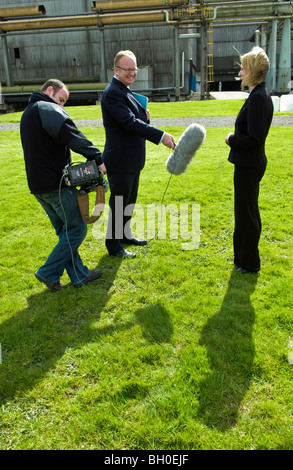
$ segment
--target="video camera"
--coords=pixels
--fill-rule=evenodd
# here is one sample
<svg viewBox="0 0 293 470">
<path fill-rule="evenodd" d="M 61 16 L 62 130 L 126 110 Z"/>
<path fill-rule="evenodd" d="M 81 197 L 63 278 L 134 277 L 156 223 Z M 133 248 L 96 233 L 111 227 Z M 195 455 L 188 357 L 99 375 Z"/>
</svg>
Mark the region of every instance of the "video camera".
<svg viewBox="0 0 293 470">
<path fill-rule="evenodd" d="M 63 170 L 64 179 L 67 186 L 76 187 L 78 186 L 82 188 L 80 190 L 81 194 L 84 194 L 96 190 L 98 185 L 104 186 L 105 192 L 108 190 L 108 183 L 104 176 L 102 172 L 97 165 L 96 160 L 90 160 L 83 163 L 72 163 L 67 165 Z"/>
</svg>

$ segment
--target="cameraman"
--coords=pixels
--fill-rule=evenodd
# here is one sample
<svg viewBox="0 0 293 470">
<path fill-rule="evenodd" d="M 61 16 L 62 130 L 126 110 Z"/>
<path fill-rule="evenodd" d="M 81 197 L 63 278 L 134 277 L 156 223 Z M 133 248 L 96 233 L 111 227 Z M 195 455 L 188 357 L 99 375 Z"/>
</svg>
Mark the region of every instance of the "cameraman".
<svg viewBox="0 0 293 470">
<path fill-rule="evenodd" d="M 59 238 L 58 242 L 45 263 L 35 273 L 36 278 L 47 286 L 51 291 L 58 291 L 65 287 L 59 282 L 64 270 L 66 270 L 74 286 L 79 287 L 83 284 L 97 279 L 101 274 L 101 270 L 89 270 L 82 262 L 78 250 L 87 233 L 87 225 L 83 222 L 77 200 L 77 189 L 70 187 L 66 187 L 62 179 L 64 167 L 70 162 L 70 150 L 82 155 L 88 160 L 95 160 L 104 174 L 106 170 L 102 162 L 101 153 L 76 127 L 69 115 L 63 108 L 68 99 L 69 93 L 68 89 L 64 83 L 56 79 L 50 79 L 42 87 L 40 92 L 34 92 L 31 96 L 27 107 L 22 116 L 20 125 L 21 139 L 24 155 L 28 184 L 30 191 L 45 210 Z"/>
</svg>

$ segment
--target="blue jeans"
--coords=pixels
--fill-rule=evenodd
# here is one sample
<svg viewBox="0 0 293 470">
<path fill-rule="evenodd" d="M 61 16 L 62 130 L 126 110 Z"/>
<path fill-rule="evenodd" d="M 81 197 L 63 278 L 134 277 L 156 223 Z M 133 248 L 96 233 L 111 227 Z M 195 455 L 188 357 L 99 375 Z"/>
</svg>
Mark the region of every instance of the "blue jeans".
<svg viewBox="0 0 293 470">
<path fill-rule="evenodd" d="M 78 249 L 87 234 L 87 225 L 83 222 L 77 200 L 77 189 L 65 187 L 61 189 L 60 194 L 58 190 L 47 193 L 33 195 L 42 206 L 46 212 L 55 230 L 59 240 L 44 265 L 37 270 L 38 277 L 54 282 L 59 282 L 64 270 L 66 270 L 70 278 L 73 285 L 77 285 L 84 281 L 89 273 L 89 269 L 83 264 L 79 254 Z"/>
</svg>

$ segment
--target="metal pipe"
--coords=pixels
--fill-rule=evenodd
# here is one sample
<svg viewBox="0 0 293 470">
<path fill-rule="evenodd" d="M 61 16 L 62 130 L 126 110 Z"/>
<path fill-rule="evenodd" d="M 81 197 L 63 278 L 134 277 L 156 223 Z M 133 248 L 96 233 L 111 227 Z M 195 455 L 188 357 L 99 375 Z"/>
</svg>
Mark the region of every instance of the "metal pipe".
<svg viewBox="0 0 293 470">
<path fill-rule="evenodd" d="M 255 32 L 255 44 L 256 46 L 260 46 L 260 32 L 261 31 L 257 30 Z"/>
<path fill-rule="evenodd" d="M 267 1 L 255 0 L 237 0 L 237 7 L 243 7 L 252 6 L 252 4 L 256 6 L 277 6 L 279 5 L 284 6 L 288 6 L 289 3 L 292 4 L 292 1 L 288 1 L 282 0 L 284 1 L 276 0 Z M 214 4 L 217 5 L 227 8 L 235 5 L 235 0 L 233 1 L 225 1 L 221 2 L 221 5 L 218 4 L 220 3 L 216 1 L 212 2 L 208 2 L 209 6 Z"/>
<path fill-rule="evenodd" d="M 200 45 L 201 51 L 201 59 L 200 80 L 201 80 L 200 87 L 200 94 L 201 100 L 205 100 L 206 86 L 206 78 L 205 74 L 206 62 L 206 53 L 207 49 L 206 42 L 206 30 L 203 24 L 201 26 L 201 41 Z"/>
<path fill-rule="evenodd" d="M 249 22 L 247 18 L 246 18 L 244 22 L 239 22 L 239 24 L 236 24 L 232 22 L 231 24 L 227 23 L 223 24 L 218 23 L 214 24 L 214 27 L 217 28 L 225 27 L 225 28 L 229 26 L 233 27 L 242 26 L 258 26 L 263 24 L 267 24 L 267 22 L 263 21 L 258 21 L 256 20 L 252 22 Z M 232 19 L 231 21 L 233 21 Z"/>
<path fill-rule="evenodd" d="M 262 13 L 259 13 L 260 8 L 264 10 L 265 14 L 270 13 L 271 15 L 275 13 L 273 10 L 265 7 L 273 7 L 283 14 L 288 14 L 293 13 L 293 7 L 292 2 L 277 2 L 279 3 L 271 2 L 250 2 L 252 1 L 240 2 L 235 3 L 235 2 L 225 2 L 225 4 L 218 5 L 218 4 L 214 7 L 212 7 L 214 11 L 214 15 L 212 19 L 213 21 L 219 18 L 218 11 L 221 10 L 229 10 L 229 16 L 235 16 L 239 13 L 239 9 L 244 9 L 248 18 L 249 14 L 249 10 L 254 12 L 256 7 L 258 7 L 258 12 L 259 17 L 261 17 Z M 221 13 L 226 16 L 228 12 Z"/>
<path fill-rule="evenodd" d="M 111 0 L 109 1 L 93 1 L 93 7 L 90 9 L 93 11 L 119 10 L 123 10 L 128 9 L 134 10 L 136 8 L 143 8 L 143 9 L 156 7 L 161 8 L 168 6 L 181 5 L 187 5 L 189 0 L 147 0 L 147 2 L 144 0 L 121 1 L 117 0 Z"/>
<path fill-rule="evenodd" d="M 177 25 L 178 23 L 178 21 L 172 20 L 170 20 L 170 18 L 169 11 L 167 10 L 163 10 L 164 13 L 166 17 L 166 22 L 169 24 L 173 24 Z"/>
<path fill-rule="evenodd" d="M 200 33 L 184 33 L 179 35 L 179 39 L 189 39 L 200 38 Z"/>
<path fill-rule="evenodd" d="M 14 36 L 20 36 L 29 34 L 30 35 L 37 34 L 35 35 L 42 34 L 52 34 L 68 33 L 68 29 L 59 28 L 54 29 L 37 30 L 29 31 L 26 30 L 22 31 L 13 31 L 5 33 L 0 31 L 0 37 L 3 36 L 7 37 Z M 85 31 L 84 27 L 74 27 L 69 30 L 70 33 L 75 32 L 83 32 Z M 129 24 L 124 24 L 120 25 L 120 29 L 127 28 L 135 28 L 139 26 L 127 23 Z M 97 26 L 87 26 L 86 29 L 88 31 L 97 31 Z M 112 30 L 110 29 L 115 29 L 118 27 L 115 25 L 107 25 L 107 29 Z M 168 24 L 165 22 L 158 22 L 158 26 L 164 26 L 168 27 Z M 145 27 L 149 27 L 148 23 L 140 23 L 139 28 Z"/>
<path fill-rule="evenodd" d="M 30 30 L 64 28 L 68 28 L 82 26 L 96 26 L 103 25 L 124 24 L 135 23 L 156 22 L 165 20 L 165 16 L 164 12 L 152 11 L 144 11 L 140 12 L 133 12 L 112 14 L 92 15 L 81 15 L 62 17 L 53 17 L 38 19 L 15 20 L 7 21 L 0 21 L 0 29 L 5 32 Z"/>
<path fill-rule="evenodd" d="M 98 91 L 104 90 L 109 83 L 104 83 L 98 82 L 96 83 L 87 83 L 83 84 L 77 83 L 67 84 L 69 91 L 93 91 L 91 92 Z M 31 93 L 41 88 L 42 84 L 32 84 L 30 85 L 20 85 L 11 87 L 7 86 L 2 87 L 2 94 L 16 94 Z"/>
<path fill-rule="evenodd" d="M 281 4 L 288 4 L 288 1 L 275 0 L 267 1 L 265 2 L 260 0 L 236 0 L 239 5 L 245 6 L 249 5 L 249 6 L 253 3 L 257 4 L 257 1 L 260 3 L 258 4 L 264 5 L 262 4 L 276 5 L 276 3 Z M 231 1 L 226 0 L 228 1 L 221 1 L 220 3 L 223 5 L 227 6 L 231 5 L 235 5 L 235 0 L 234 1 L 230 0 Z M 208 4 L 211 5 L 215 4 L 219 4 L 219 1 L 208 1 Z M 289 2 L 292 3 L 292 1 Z"/>
<path fill-rule="evenodd" d="M 231 6 L 239 8 L 243 7 L 247 8 L 253 6 L 253 7 L 258 6 L 287 6 L 293 2 L 291 1 L 272 1 L 242 0 L 238 0 L 236 5 L 234 1 L 229 1 L 221 2 L 221 5 L 219 5 L 219 2 L 210 2 L 207 4 L 213 8 L 222 8 L 220 7 L 226 8 L 230 8 Z M 212 7 L 215 3 L 216 7 Z"/>
<path fill-rule="evenodd" d="M 89 76 L 75 77 L 69 76 L 65 77 L 59 76 L 58 77 L 60 80 L 68 85 L 68 84 L 81 83 L 79 84 L 96 83 L 100 83 L 101 81 L 100 76 Z M 38 86 L 41 88 L 42 84 L 44 84 L 47 79 L 47 77 L 40 78 L 39 76 L 39 78 L 35 78 L 17 79 L 14 80 L 15 86 L 19 85 L 28 86 L 26 85 L 34 86 L 34 87 Z M 6 81 L 2 81 L 2 86 L 9 86 L 4 82 Z"/>
<path fill-rule="evenodd" d="M 45 29 L 51 29 L 63 27 L 63 28 L 81 26 L 94 26 L 98 25 L 98 18 L 95 16 L 90 17 L 86 15 L 82 16 L 77 16 L 57 18 L 53 17 L 41 19 L 30 19 L 16 20 L 0 22 L 0 29 L 5 32 L 18 31 L 30 30 Z"/>
<path fill-rule="evenodd" d="M 288 89 L 288 85 L 291 79 L 291 23 L 290 18 L 284 21 L 282 33 L 281 45 L 279 61 L 278 72 L 277 89 L 278 93 L 286 93 Z"/>
<path fill-rule="evenodd" d="M 276 17 L 272 22 L 272 28 L 269 41 L 268 50 L 268 55 L 270 62 L 270 68 L 267 75 L 266 80 L 266 85 L 271 93 L 273 95 L 276 91 L 276 70 L 277 72 L 276 64 L 277 42 L 277 37 L 278 21 Z"/>
<path fill-rule="evenodd" d="M 29 16 L 44 15 L 46 14 L 46 10 L 44 6 L 45 5 L 37 5 L 39 6 L 18 7 L 16 7 L 0 8 L 0 18 L 9 18 L 16 17 Z"/>
<path fill-rule="evenodd" d="M 280 20 L 287 19 L 291 19 L 292 17 L 292 15 L 287 15 L 283 16 L 284 15 L 276 17 L 277 16 L 258 16 L 250 17 L 250 16 L 235 18 L 235 22 L 239 22 L 246 21 L 249 19 L 251 19 L 253 21 L 267 21 L 276 19 L 276 18 Z M 214 20 L 214 22 L 217 21 L 225 22 L 228 21 L 234 22 L 232 18 L 220 18 L 222 19 Z"/>
<path fill-rule="evenodd" d="M 156 22 L 165 21 L 165 16 L 163 12 L 153 11 L 144 11 L 140 12 L 130 12 L 126 13 L 108 14 L 103 14 L 98 17 L 102 25 L 124 24 L 135 23 Z"/>
<path fill-rule="evenodd" d="M 181 75 L 181 85 L 180 89 L 183 89 L 184 87 L 184 82 L 185 66 L 185 55 L 184 51 L 182 51 L 181 56 L 181 66 L 182 70 Z"/>
<path fill-rule="evenodd" d="M 176 101 L 179 101 L 180 97 L 180 72 L 178 59 L 179 57 L 179 27 L 175 26 L 173 31 L 174 35 L 173 37 L 174 39 L 174 77 L 175 79 Z"/>
</svg>

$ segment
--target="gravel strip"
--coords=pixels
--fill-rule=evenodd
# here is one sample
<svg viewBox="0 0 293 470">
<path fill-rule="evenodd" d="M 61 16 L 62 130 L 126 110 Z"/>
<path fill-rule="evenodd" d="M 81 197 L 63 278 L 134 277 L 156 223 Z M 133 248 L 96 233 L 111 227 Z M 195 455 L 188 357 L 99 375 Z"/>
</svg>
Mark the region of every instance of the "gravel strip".
<svg viewBox="0 0 293 470">
<path fill-rule="evenodd" d="M 169 126 L 180 126 L 185 127 L 195 122 L 195 123 L 200 124 L 205 127 L 234 127 L 236 117 L 228 117 L 198 117 L 176 118 L 160 118 L 152 119 L 151 123 L 156 127 Z M 280 116 L 273 116 L 272 126 L 293 126 L 293 115 L 284 115 Z"/>
<path fill-rule="evenodd" d="M 155 118 L 151 120 L 151 124 L 157 128 L 169 126 L 175 126 L 186 127 L 194 122 L 200 124 L 205 127 L 234 127 L 235 117 L 197 117 L 175 118 Z M 74 120 L 78 128 L 103 128 L 102 119 L 98 119 L 94 120 Z M 273 117 L 272 126 L 293 126 L 293 115 L 282 115 Z M 0 132 L 11 131 L 19 131 L 19 123 L 0 123 Z"/>
</svg>

